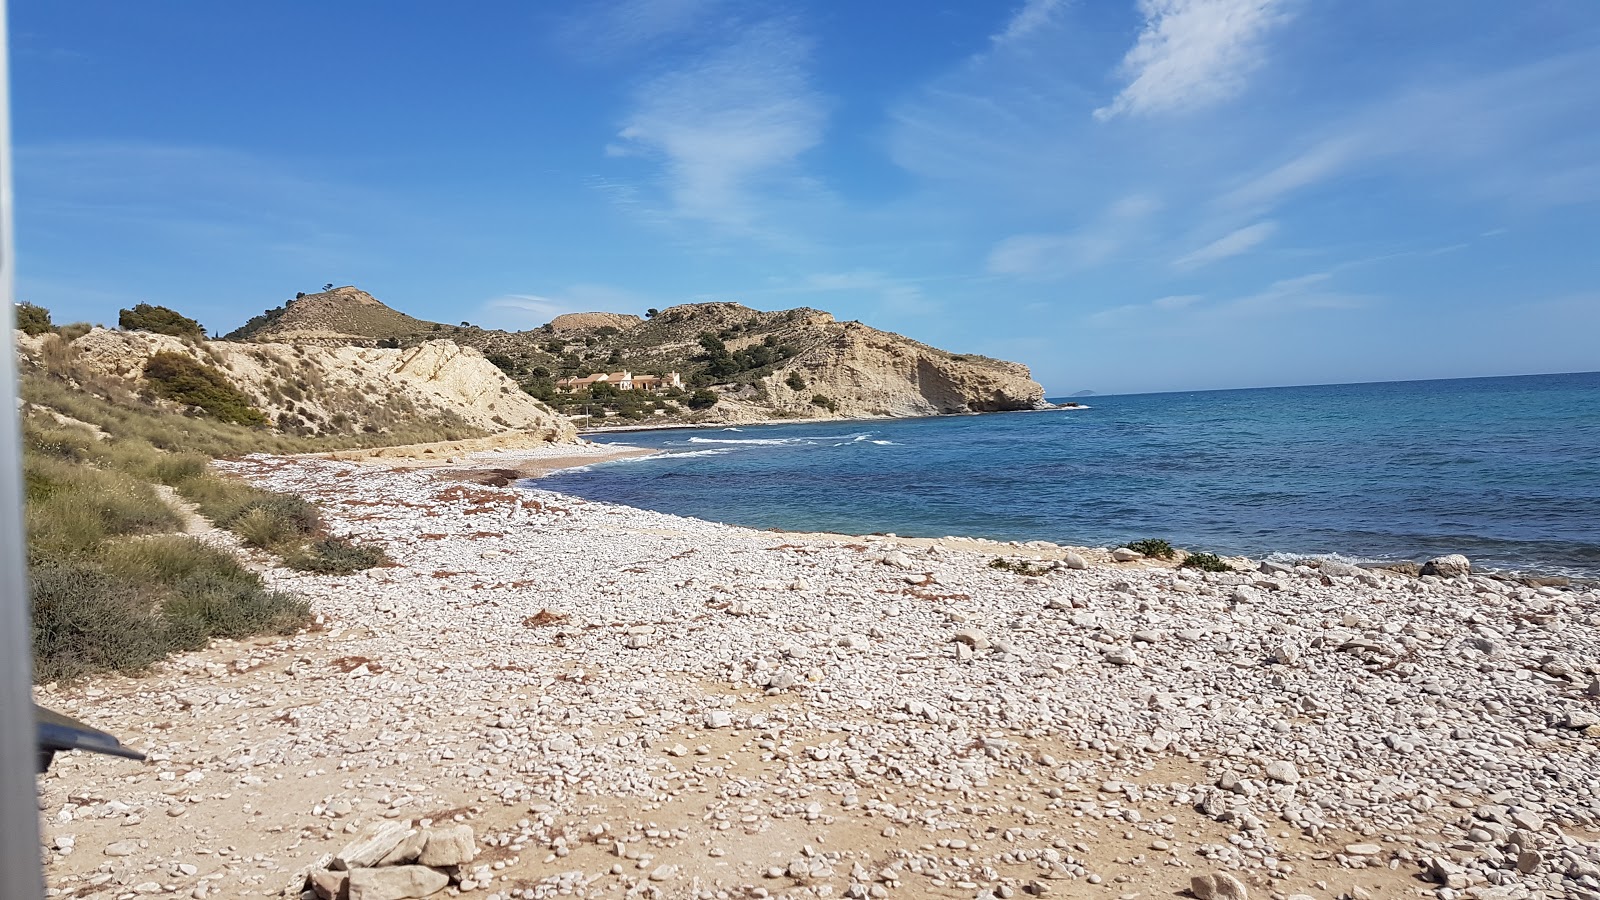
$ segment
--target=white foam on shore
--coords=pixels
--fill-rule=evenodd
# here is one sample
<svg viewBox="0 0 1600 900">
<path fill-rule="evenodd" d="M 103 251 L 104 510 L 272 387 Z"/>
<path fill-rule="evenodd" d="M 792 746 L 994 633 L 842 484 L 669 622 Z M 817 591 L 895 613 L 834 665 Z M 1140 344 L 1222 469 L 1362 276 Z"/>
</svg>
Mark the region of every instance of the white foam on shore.
<svg viewBox="0 0 1600 900">
<path fill-rule="evenodd" d="M 871 437 L 871 433 L 855 433 L 840 436 L 824 435 L 805 435 L 783 438 L 716 438 L 694 437 L 688 438 L 687 442 L 693 444 L 717 444 L 763 446 L 814 445 L 831 442 L 833 446 L 864 441 Z"/>
</svg>

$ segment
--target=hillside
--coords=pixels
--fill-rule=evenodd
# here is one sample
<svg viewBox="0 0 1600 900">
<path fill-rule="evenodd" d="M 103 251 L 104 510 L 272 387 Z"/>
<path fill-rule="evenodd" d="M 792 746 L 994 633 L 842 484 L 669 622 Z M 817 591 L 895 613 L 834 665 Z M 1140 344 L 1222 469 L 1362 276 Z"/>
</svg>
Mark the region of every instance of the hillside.
<svg viewBox="0 0 1600 900">
<path fill-rule="evenodd" d="M 34 402 L 41 391 L 57 396 L 74 394 L 128 408 L 193 409 L 183 395 L 166 396 L 148 368 L 155 357 L 188 359 L 191 363 L 174 383 L 182 389 L 206 368 L 214 372 L 211 394 L 236 392 L 234 421 L 259 424 L 287 436 L 320 439 L 331 446 L 352 446 L 517 432 L 542 440 L 569 441 L 576 435 L 570 423 L 521 389 L 478 352 L 447 341 L 422 342 L 403 349 L 200 341 L 138 331 L 115 331 L 97 327 L 68 341 L 60 335 L 18 336 L 17 346 Z"/>
<path fill-rule="evenodd" d="M 230 341 L 260 340 L 273 342 L 318 345 L 375 344 L 439 330 L 431 323 L 419 320 L 390 308 L 365 292 L 348 286 L 313 295 L 303 295 L 281 307 L 269 309 L 224 337 Z"/>
<path fill-rule="evenodd" d="M 778 418 L 939 415 L 1039 408 L 1044 394 L 1023 364 L 953 353 L 854 322 L 838 322 L 827 312 L 804 308 L 764 313 L 729 301 L 671 307 L 648 319 L 613 313 L 568 314 L 532 331 L 511 332 L 424 322 L 394 311 L 364 292 L 349 287 L 303 297 L 229 335 L 230 339 L 406 346 L 441 338 L 479 350 L 532 394 L 573 412 L 604 405 L 633 419 L 668 417 L 713 422 L 747 422 Z M 620 370 L 642 373 L 680 372 L 689 391 L 702 391 L 696 402 L 687 393 L 641 405 L 642 399 L 576 396 L 555 390 L 556 378 Z"/>
</svg>

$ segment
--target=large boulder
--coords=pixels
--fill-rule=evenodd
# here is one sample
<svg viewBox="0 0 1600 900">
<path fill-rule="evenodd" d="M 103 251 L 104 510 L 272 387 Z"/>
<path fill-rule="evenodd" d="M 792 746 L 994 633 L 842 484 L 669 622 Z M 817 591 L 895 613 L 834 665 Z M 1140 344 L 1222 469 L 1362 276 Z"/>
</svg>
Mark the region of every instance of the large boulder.
<svg viewBox="0 0 1600 900">
<path fill-rule="evenodd" d="M 1431 575 L 1450 578 L 1468 576 L 1471 572 L 1471 564 L 1468 558 L 1460 554 L 1451 554 L 1430 559 L 1423 564 L 1421 570 L 1421 575 Z"/>
<path fill-rule="evenodd" d="M 424 898 L 445 888 L 450 881 L 447 875 L 425 866 L 409 865 L 392 867 L 360 869 L 351 872 L 347 882 L 349 900 L 411 900 L 415 898 Z"/>
</svg>

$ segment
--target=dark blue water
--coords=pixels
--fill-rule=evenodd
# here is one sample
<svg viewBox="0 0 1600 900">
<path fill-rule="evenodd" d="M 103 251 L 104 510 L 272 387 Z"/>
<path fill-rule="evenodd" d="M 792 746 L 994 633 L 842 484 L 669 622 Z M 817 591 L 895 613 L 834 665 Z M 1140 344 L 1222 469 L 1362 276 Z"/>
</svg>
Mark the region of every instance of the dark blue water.
<svg viewBox="0 0 1600 900">
<path fill-rule="evenodd" d="M 1600 373 L 1093 397 L 1089 409 L 911 420 L 842 422 L 602 434 L 593 440 L 663 449 L 664 456 L 602 464 L 551 476 L 539 486 L 594 499 L 756 527 L 917 536 L 967 535 L 1106 547 L 1147 536 L 1165 538 L 1179 546 L 1231 554 L 1334 554 L 1361 559 L 1418 558 L 1459 551 L 1483 567 L 1600 577 Z"/>
</svg>

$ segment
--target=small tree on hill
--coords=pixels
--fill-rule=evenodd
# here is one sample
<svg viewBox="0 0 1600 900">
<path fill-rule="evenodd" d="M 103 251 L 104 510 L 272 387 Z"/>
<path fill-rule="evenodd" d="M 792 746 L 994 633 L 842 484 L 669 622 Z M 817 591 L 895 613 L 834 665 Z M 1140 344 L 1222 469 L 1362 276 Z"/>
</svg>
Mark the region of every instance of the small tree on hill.
<svg viewBox="0 0 1600 900">
<path fill-rule="evenodd" d="M 322 287 L 322 291 L 325 292 L 331 291 L 334 287 L 334 284 L 330 282 L 331 283 L 325 283 Z"/>
<path fill-rule="evenodd" d="M 659 310 L 655 308 L 648 308 L 645 313 L 645 317 L 648 319 L 652 319 L 659 315 Z"/>
<path fill-rule="evenodd" d="M 199 322 L 163 306 L 141 303 L 130 309 L 119 310 L 119 327 L 125 330 L 133 330 L 199 339 L 205 339 L 205 330 Z"/>
<path fill-rule="evenodd" d="M 717 404 L 720 398 L 715 392 L 709 389 L 701 389 L 694 392 L 688 400 L 687 405 L 692 409 L 700 410 L 709 408 Z"/>
<path fill-rule="evenodd" d="M 16 328 L 32 337 L 53 330 L 49 309 L 26 302 L 22 302 L 15 305 Z"/>
</svg>

